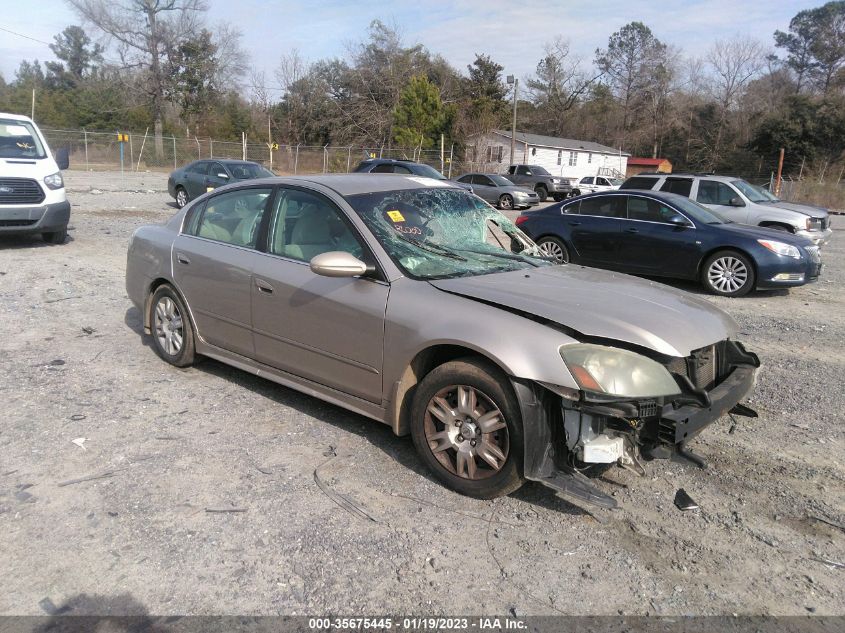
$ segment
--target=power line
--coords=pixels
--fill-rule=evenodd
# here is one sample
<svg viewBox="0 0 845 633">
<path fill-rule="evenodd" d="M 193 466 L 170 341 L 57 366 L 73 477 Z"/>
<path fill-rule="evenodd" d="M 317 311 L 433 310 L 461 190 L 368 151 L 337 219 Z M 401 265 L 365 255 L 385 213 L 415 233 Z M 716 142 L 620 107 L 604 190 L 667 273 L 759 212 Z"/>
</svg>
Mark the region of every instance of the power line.
<svg viewBox="0 0 845 633">
<path fill-rule="evenodd" d="M 23 38 L 43 44 L 48 46 L 52 45 L 50 43 L 19 33 L 3 27 L 0 27 L 0 31 L 3 31 Z"/>
</svg>

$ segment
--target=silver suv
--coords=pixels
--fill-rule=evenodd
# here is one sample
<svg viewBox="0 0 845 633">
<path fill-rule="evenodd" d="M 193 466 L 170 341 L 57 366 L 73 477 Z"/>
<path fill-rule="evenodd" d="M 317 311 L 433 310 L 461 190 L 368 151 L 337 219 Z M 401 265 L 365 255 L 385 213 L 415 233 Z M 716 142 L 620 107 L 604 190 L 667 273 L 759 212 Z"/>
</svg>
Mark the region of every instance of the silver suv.
<svg viewBox="0 0 845 633">
<path fill-rule="evenodd" d="M 738 177 L 703 174 L 676 173 L 672 174 L 644 173 L 628 178 L 619 189 L 657 190 L 683 195 L 717 212 L 728 219 L 741 224 L 755 225 L 785 231 L 808 238 L 817 246 L 827 243 L 832 233 L 828 211 L 822 208 L 773 200 L 760 192 L 758 188 Z"/>
</svg>

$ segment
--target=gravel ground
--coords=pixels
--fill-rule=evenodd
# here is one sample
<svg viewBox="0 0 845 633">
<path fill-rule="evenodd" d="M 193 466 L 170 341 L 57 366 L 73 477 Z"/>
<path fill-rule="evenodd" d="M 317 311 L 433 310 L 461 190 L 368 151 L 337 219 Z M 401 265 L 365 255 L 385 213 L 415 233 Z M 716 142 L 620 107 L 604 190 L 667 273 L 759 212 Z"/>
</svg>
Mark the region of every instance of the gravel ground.
<svg viewBox="0 0 845 633">
<path fill-rule="evenodd" d="M 210 360 L 184 371 L 168 366 L 154 354 L 123 288 L 128 236 L 140 224 L 163 221 L 174 212 L 162 174 L 67 173 L 73 209 L 71 239 L 64 246 L 48 246 L 36 238 L 0 238 L 0 397 L 4 403 L 0 440 L 0 549 L 2 553 L 0 614 L 40 614 L 66 604 L 76 613 L 228 614 L 490 614 L 845 614 L 845 570 L 823 561 L 845 562 L 845 438 L 841 421 L 845 405 L 845 245 L 839 233 L 824 251 L 826 268 L 819 283 L 790 291 L 759 292 L 742 299 L 707 298 L 739 320 L 742 340 L 762 358 L 763 366 L 752 402 L 760 418 L 723 419 L 698 438 L 692 448 L 711 464 L 707 470 L 661 461 L 648 463 L 645 478 L 614 468 L 596 481 L 622 504 L 616 513 L 591 514 L 533 483 L 504 499 L 480 501 L 460 497 L 434 482 L 416 456 L 409 438 L 395 438 L 387 427 Z M 702 506 L 700 511 L 681 513 L 671 501 L 681 486 Z M 371 518 L 351 515 L 322 490 L 346 495 Z M 693 284 L 676 284 L 689 292 L 701 293 Z"/>
</svg>

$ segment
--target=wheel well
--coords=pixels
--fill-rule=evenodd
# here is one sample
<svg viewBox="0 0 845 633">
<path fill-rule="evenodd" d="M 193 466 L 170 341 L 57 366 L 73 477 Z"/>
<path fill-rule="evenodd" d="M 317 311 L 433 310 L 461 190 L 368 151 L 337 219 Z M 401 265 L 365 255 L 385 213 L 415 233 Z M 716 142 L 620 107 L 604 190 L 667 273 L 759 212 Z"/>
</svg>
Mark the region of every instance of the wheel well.
<svg viewBox="0 0 845 633">
<path fill-rule="evenodd" d="M 743 255 L 749 260 L 755 276 L 755 285 L 757 280 L 759 280 L 759 276 L 755 259 L 747 252 L 741 248 L 733 247 L 717 247 L 704 254 L 698 264 L 697 277 L 700 280 L 704 264 L 712 255 L 718 252 L 725 252 L 727 251 L 739 253 Z"/>
<path fill-rule="evenodd" d="M 160 286 L 167 284 L 173 285 L 171 281 L 165 278 L 160 277 L 153 280 L 150 285 L 145 299 L 144 308 L 144 313 L 142 316 L 144 331 L 149 334 L 151 325 L 149 319 L 150 307 L 150 302 L 153 295 Z M 174 290 L 178 291 L 174 286 Z"/>
<path fill-rule="evenodd" d="M 791 233 L 794 233 L 795 230 L 793 226 L 789 225 L 788 223 L 772 221 L 764 221 L 759 224 L 760 227 L 780 227 L 784 228 Z"/>
<path fill-rule="evenodd" d="M 419 352 L 405 369 L 400 379 L 394 386 L 391 407 L 391 417 L 393 430 L 396 435 L 406 435 L 410 433 L 410 422 L 409 417 L 412 399 L 417 385 L 426 375 L 439 366 L 456 359 L 470 357 L 489 362 L 507 375 L 506 371 L 495 361 L 474 349 L 459 345 L 442 344 L 427 348 Z"/>
</svg>

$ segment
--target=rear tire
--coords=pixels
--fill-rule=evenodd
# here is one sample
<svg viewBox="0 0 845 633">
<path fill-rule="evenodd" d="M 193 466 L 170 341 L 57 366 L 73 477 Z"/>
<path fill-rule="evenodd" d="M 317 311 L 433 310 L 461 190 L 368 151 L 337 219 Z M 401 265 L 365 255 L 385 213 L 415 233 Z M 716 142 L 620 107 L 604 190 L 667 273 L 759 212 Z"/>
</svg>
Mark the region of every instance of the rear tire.
<svg viewBox="0 0 845 633">
<path fill-rule="evenodd" d="M 411 435 L 418 454 L 435 476 L 448 487 L 462 494 L 481 499 L 488 499 L 506 495 L 518 489 L 524 481 L 522 474 L 524 451 L 521 414 L 516 398 L 506 376 L 492 364 L 473 358 L 463 358 L 443 364 L 426 375 L 417 388 L 411 408 Z"/>
<path fill-rule="evenodd" d="M 64 244 L 67 238 L 67 228 L 66 226 L 61 229 L 57 231 L 50 232 L 46 232 L 42 234 L 43 239 L 48 243 L 57 245 Z"/>
<path fill-rule="evenodd" d="M 756 277 L 753 265 L 748 257 L 736 251 L 726 250 L 715 253 L 706 260 L 702 269 L 701 280 L 706 289 L 714 294 L 729 297 L 738 297 L 746 295 L 755 287 Z"/>
<path fill-rule="evenodd" d="M 537 240 L 537 244 L 541 252 L 545 255 L 553 259 L 558 264 L 568 263 L 570 259 L 568 248 L 564 242 L 558 238 L 551 236 L 547 236 Z"/>
<path fill-rule="evenodd" d="M 541 185 L 537 185 L 534 190 L 538 197 L 540 202 L 544 202 L 548 197 L 548 191 L 545 186 Z"/>
<path fill-rule="evenodd" d="M 180 186 L 176 188 L 176 194 L 175 198 L 176 202 L 178 208 L 182 208 L 188 203 L 189 199 L 187 192 L 183 187 Z"/>
<path fill-rule="evenodd" d="M 195 356 L 194 332 L 188 312 L 182 299 L 172 286 L 165 283 L 156 289 L 151 298 L 149 319 L 154 348 L 159 356 L 164 360 L 177 367 L 186 367 L 193 364 Z"/>
<path fill-rule="evenodd" d="M 573 189 L 570 195 L 571 197 L 575 197 L 581 195 L 581 194 L 580 190 L 576 189 Z"/>
</svg>

